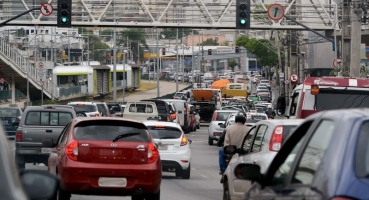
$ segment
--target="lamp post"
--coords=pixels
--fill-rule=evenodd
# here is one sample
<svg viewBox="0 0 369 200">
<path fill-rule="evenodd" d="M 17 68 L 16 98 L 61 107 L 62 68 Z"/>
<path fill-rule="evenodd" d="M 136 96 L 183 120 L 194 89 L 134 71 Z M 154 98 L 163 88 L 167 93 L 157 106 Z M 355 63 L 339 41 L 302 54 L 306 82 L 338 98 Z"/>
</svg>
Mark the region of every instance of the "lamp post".
<svg viewBox="0 0 369 200">
<path fill-rule="evenodd" d="M 29 73 L 30 64 L 29 60 L 30 54 L 29 52 L 30 44 L 32 40 L 37 38 L 37 35 L 35 35 L 32 39 L 28 41 L 28 55 L 27 70 L 27 106 L 29 106 L 30 99 L 29 88 L 29 75 L 30 71 Z"/>
</svg>

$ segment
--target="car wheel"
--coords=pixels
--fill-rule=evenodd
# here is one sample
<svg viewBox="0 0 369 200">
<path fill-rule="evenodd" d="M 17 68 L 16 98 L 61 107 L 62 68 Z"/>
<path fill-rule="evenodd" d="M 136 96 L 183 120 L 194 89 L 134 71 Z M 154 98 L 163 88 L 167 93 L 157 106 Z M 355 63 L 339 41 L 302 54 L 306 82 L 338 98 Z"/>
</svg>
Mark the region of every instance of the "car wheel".
<svg viewBox="0 0 369 200">
<path fill-rule="evenodd" d="M 190 179 L 191 167 L 190 163 L 187 169 L 182 171 L 182 179 Z"/>
<path fill-rule="evenodd" d="M 210 138 L 210 135 L 208 138 L 208 145 L 213 145 L 213 139 Z"/>
<path fill-rule="evenodd" d="M 57 200 L 70 200 L 71 198 L 71 194 L 65 191 L 60 187 L 59 188 L 57 196 L 58 197 Z"/>
<path fill-rule="evenodd" d="M 196 125 L 195 123 L 193 129 L 195 133 L 196 130 Z"/>
<path fill-rule="evenodd" d="M 229 192 L 228 183 L 227 181 L 223 183 L 223 200 L 231 200 Z"/>
<path fill-rule="evenodd" d="M 146 193 L 145 196 L 145 200 L 160 200 L 160 190 L 156 193 Z"/>
</svg>

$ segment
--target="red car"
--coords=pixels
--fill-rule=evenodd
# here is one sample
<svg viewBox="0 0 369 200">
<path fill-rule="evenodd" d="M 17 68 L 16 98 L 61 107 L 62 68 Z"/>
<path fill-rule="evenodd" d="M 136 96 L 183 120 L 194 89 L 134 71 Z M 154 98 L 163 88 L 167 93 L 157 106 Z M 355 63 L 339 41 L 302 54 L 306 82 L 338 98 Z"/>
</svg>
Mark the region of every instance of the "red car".
<svg viewBox="0 0 369 200">
<path fill-rule="evenodd" d="M 48 161 L 48 170 L 60 178 L 61 186 L 58 193 L 59 200 L 70 200 L 72 194 L 95 195 L 128 196 L 132 196 L 132 200 L 146 199 L 147 200 L 160 200 L 160 189 L 162 170 L 159 152 L 149 132 L 144 124 L 137 121 L 118 118 L 75 118 L 66 126 L 59 137 L 58 141 L 47 138 L 42 141 L 45 147 L 54 147 Z"/>
</svg>

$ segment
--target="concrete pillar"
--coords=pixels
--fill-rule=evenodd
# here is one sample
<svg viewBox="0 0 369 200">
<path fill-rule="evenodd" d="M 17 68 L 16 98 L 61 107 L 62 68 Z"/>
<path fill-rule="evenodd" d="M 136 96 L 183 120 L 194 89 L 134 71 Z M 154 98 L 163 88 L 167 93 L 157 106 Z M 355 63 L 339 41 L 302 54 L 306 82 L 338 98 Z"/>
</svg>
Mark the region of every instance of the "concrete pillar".
<svg viewBox="0 0 369 200">
<path fill-rule="evenodd" d="M 351 24 L 350 19 L 350 12 L 351 8 L 349 0 L 343 0 L 342 3 L 342 21 L 341 19 L 342 27 L 342 31 L 341 29 L 342 35 L 342 71 L 343 73 L 347 73 L 349 71 L 350 67 L 350 62 L 351 56 L 350 58 L 351 48 L 351 33 L 349 25 Z"/>
<path fill-rule="evenodd" d="M 11 82 L 12 90 L 11 88 L 12 92 L 12 103 L 10 103 L 14 105 L 15 103 L 15 81 L 14 74 L 12 74 L 12 84 Z"/>
</svg>

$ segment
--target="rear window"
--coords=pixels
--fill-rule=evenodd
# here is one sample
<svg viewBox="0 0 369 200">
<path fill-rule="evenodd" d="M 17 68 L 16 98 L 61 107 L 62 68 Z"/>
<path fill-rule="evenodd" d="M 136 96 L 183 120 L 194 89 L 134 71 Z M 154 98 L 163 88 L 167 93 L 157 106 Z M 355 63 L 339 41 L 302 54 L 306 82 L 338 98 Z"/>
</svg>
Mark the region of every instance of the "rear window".
<svg viewBox="0 0 369 200">
<path fill-rule="evenodd" d="M 290 135 L 291 135 L 296 128 L 296 126 L 292 125 L 285 125 L 284 128 L 282 140 L 283 140 L 283 144 L 285 141 L 289 136 Z"/>
<path fill-rule="evenodd" d="M 94 105 L 88 104 L 90 105 L 82 104 L 67 104 L 75 108 L 76 112 L 95 112 L 97 111 L 97 107 Z"/>
<path fill-rule="evenodd" d="M 142 113 L 153 113 L 153 109 L 152 105 L 142 104 L 131 104 L 129 107 L 129 112 Z"/>
<path fill-rule="evenodd" d="M 11 108 L 0 108 L 0 116 L 3 117 L 18 117 L 20 116 L 20 112 L 19 109 Z"/>
<path fill-rule="evenodd" d="M 174 127 L 158 126 L 147 126 L 147 127 L 151 134 L 154 139 L 176 139 L 181 137 L 182 133 L 183 132 L 179 129 Z"/>
<path fill-rule="evenodd" d="M 144 125 L 136 123 L 127 122 L 112 120 L 111 121 L 107 120 L 96 121 L 95 119 L 91 121 L 85 121 L 80 123 L 75 126 L 74 131 L 74 135 L 76 140 L 100 140 L 113 141 L 117 136 L 126 134 L 131 133 L 137 133 L 137 135 L 122 138 L 117 141 L 119 141 L 149 142 L 150 138 L 146 128 Z"/>
<path fill-rule="evenodd" d="M 226 121 L 228 117 L 230 114 L 234 114 L 238 112 L 239 111 L 234 111 L 236 112 L 219 112 L 215 113 L 217 114 L 217 117 L 215 121 Z"/>
<path fill-rule="evenodd" d="M 31 111 L 27 113 L 27 114 L 25 122 L 26 125 L 35 125 L 54 126 L 64 126 L 68 124 L 72 119 L 73 117 L 71 113 L 65 112 L 57 112 L 37 111 Z"/>
<path fill-rule="evenodd" d="M 159 113 L 167 113 L 168 112 L 166 106 L 167 105 L 163 102 L 155 102 L 156 105 Z"/>
<path fill-rule="evenodd" d="M 110 111 L 117 112 L 121 112 L 122 111 L 119 106 L 120 105 L 111 105 L 113 104 L 109 105 L 110 104 L 107 105 Z"/>
<path fill-rule="evenodd" d="M 270 100 L 270 97 L 268 96 L 259 96 L 262 101 L 266 101 Z"/>
<path fill-rule="evenodd" d="M 255 120 L 258 121 L 263 120 L 267 120 L 267 117 L 265 116 L 259 115 L 261 116 L 255 115 L 251 115 L 251 120 Z"/>
</svg>

